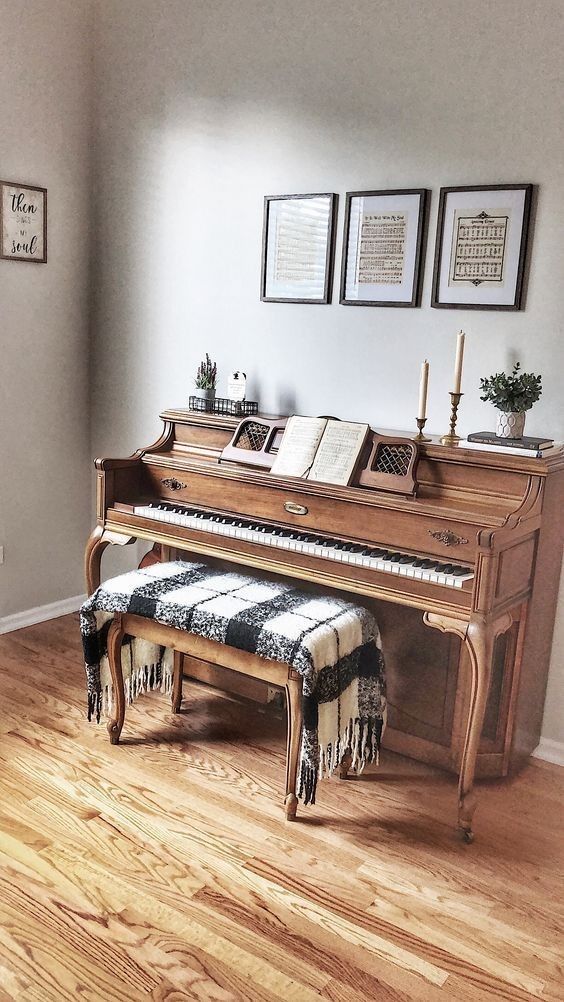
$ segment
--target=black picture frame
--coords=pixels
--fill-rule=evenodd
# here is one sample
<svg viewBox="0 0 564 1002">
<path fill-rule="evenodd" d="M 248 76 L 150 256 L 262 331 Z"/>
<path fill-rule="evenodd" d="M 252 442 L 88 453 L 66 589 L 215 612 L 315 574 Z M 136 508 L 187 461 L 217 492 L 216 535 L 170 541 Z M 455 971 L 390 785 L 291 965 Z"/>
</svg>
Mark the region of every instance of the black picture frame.
<svg viewBox="0 0 564 1002">
<path fill-rule="evenodd" d="M 431 307 L 439 309 L 492 310 L 521 310 L 523 305 L 526 269 L 530 250 L 530 228 L 532 199 L 534 187 L 532 183 L 511 184 L 471 185 L 444 187 L 440 188 L 431 300 Z M 503 247 L 496 250 L 501 251 L 500 278 L 478 278 L 480 271 L 476 270 L 476 280 L 468 279 L 464 288 L 469 291 L 464 301 L 445 301 L 445 266 L 446 254 L 449 258 L 448 275 L 452 282 L 452 257 L 456 267 L 455 231 L 449 227 L 452 213 L 458 212 L 456 194 L 476 192 L 474 210 L 483 205 L 478 214 L 471 213 L 468 219 L 484 221 L 493 217 L 486 209 L 498 208 L 501 212 L 499 199 L 495 192 L 523 193 L 522 208 L 516 210 L 521 213 L 517 234 L 511 232 L 506 238 L 506 229 L 500 229 L 500 240 L 503 239 Z M 503 281 L 503 272 L 506 262 L 506 254 L 513 259 L 507 269 L 511 274 L 505 302 L 495 302 L 486 297 L 486 289 L 479 290 L 481 285 L 491 288 L 493 282 Z M 498 202 L 497 206 L 488 202 L 487 193 L 492 193 L 492 202 Z M 484 259 L 481 263 L 484 270 L 487 266 Z M 480 262 L 475 262 L 477 270 Z M 475 293 L 471 288 L 474 284 Z"/>
<path fill-rule="evenodd" d="M 307 193 L 264 197 L 260 300 L 269 303 L 291 303 L 321 305 L 328 305 L 331 301 L 332 295 L 335 240 L 338 197 L 337 193 Z M 327 226 L 323 248 L 319 247 L 323 260 L 323 278 L 321 295 L 316 297 L 293 294 L 285 295 L 269 295 L 269 271 L 271 260 L 269 252 L 270 237 L 272 232 L 274 209 L 277 203 L 283 204 L 293 200 L 327 199 Z M 296 288 L 299 292 L 299 282 L 295 282 Z"/>
<path fill-rule="evenodd" d="M 411 188 L 407 189 L 392 189 L 346 192 L 345 215 L 343 233 L 340 294 L 340 305 L 351 306 L 394 307 L 411 308 L 420 306 L 425 252 L 425 239 L 427 227 L 430 190 L 423 188 Z M 418 198 L 417 217 L 414 253 L 412 253 L 412 265 L 407 283 L 408 287 L 408 296 L 404 299 L 378 298 L 347 298 L 347 290 L 352 264 L 350 259 L 351 243 L 351 213 L 354 199 L 376 198 L 390 202 L 388 211 L 393 213 L 398 200 L 405 196 L 414 196 Z"/>
</svg>

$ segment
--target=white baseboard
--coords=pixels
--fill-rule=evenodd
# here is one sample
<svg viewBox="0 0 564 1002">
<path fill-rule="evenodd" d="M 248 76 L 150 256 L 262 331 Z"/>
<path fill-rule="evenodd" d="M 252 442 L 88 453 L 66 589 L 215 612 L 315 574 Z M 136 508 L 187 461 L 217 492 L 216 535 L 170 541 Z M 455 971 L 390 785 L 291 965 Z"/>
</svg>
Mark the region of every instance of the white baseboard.
<svg viewBox="0 0 564 1002">
<path fill-rule="evenodd" d="M 41 606 L 33 608 L 4 617 L 0 619 L 0 635 L 12 632 L 33 625 L 63 616 L 77 611 L 86 599 L 87 595 L 79 595 Z"/>
<path fill-rule="evenodd" d="M 541 738 L 540 742 L 533 753 L 533 757 L 541 759 L 545 761 L 559 765 L 564 766 L 564 742 L 560 742 L 545 738 Z"/>
</svg>

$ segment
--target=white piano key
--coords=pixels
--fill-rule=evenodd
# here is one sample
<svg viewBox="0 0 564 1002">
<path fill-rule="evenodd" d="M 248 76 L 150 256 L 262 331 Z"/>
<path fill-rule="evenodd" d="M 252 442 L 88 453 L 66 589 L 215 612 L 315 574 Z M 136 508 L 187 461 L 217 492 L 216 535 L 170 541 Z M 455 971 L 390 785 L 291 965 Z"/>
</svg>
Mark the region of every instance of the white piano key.
<svg viewBox="0 0 564 1002">
<path fill-rule="evenodd" d="M 236 516 L 220 521 L 204 513 L 200 515 L 184 514 L 181 509 L 172 509 L 163 504 L 158 506 L 152 505 L 134 506 L 134 514 L 169 524 L 184 526 L 201 532 L 258 543 L 267 546 L 304 554 L 408 578 L 459 589 L 463 587 L 464 582 L 473 579 L 473 573 L 469 570 L 465 575 L 454 575 L 432 568 L 415 567 L 412 563 L 394 561 L 335 547 L 330 541 L 318 544 L 308 541 L 296 539 L 291 531 L 288 535 L 273 533 L 266 528 L 262 531 L 237 524 L 241 519 Z"/>
</svg>

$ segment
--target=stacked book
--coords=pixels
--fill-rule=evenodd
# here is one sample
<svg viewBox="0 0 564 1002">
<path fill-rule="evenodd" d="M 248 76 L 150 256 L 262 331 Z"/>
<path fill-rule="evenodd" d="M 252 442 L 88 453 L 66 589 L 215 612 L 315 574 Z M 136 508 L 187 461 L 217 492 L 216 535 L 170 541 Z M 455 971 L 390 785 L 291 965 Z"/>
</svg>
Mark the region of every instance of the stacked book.
<svg viewBox="0 0 564 1002">
<path fill-rule="evenodd" d="M 554 449 L 555 441 L 544 437 L 532 437 L 524 436 L 518 439 L 504 438 L 497 437 L 494 432 L 485 431 L 470 434 L 467 438 L 459 441 L 459 448 L 464 448 L 488 451 L 500 452 L 537 458 L 541 458 L 550 450 Z"/>
</svg>

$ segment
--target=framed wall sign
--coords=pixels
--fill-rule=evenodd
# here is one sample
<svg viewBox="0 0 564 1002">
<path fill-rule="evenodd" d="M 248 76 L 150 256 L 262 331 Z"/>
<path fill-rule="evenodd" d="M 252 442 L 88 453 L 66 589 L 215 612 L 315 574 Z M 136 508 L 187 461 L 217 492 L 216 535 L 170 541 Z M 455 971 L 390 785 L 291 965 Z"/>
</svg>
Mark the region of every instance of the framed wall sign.
<svg viewBox="0 0 564 1002">
<path fill-rule="evenodd" d="M 266 196 L 264 200 L 264 214 L 261 283 L 261 300 L 265 302 L 327 304 L 331 301 L 335 224 L 338 196 L 333 193 L 300 195 Z"/>
<path fill-rule="evenodd" d="M 424 189 L 403 189 L 396 190 L 349 192 L 346 196 L 341 278 L 340 303 L 344 305 L 414 307 L 420 304 L 423 240 L 426 218 L 428 192 Z"/>
<path fill-rule="evenodd" d="M 532 193 L 532 184 L 511 184 L 441 188 L 439 205 L 431 305 L 436 308 L 465 309 L 520 310 L 521 306 Z"/>
<path fill-rule="evenodd" d="M 47 263 L 47 189 L 5 181 L 0 181 L 0 258 L 9 260 L 26 261 L 38 263 Z"/>
</svg>

